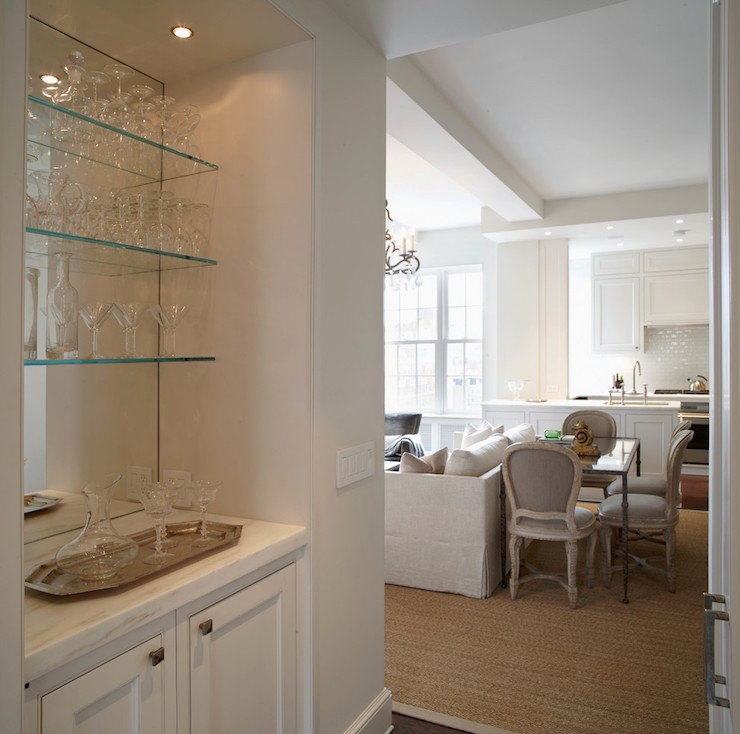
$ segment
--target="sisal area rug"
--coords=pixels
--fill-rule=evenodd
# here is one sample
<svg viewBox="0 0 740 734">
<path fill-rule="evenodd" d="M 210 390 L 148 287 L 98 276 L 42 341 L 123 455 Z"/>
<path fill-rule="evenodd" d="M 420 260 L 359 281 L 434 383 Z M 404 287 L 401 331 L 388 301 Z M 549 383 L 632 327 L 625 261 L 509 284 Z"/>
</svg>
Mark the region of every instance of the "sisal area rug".
<svg viewBox="0 0 740 734">
<path fill-rule="evenodd" d="M 565 590 L 554 582 L 533 581 L 521 587 L 517 601 L 511 601 L 508 589 L 498 589 L 491 598 L 483 600 L 390 585 L 386 586 L 386 684 L 397 703 L 523 734 L 589 734 L 605 731 L 615 734 L 701 734 L 708 731 L 708 710 L 703 698 L 702 593 L 707 587 L 707 512 L 681 510 L 676 549 L 677 593 L 668 593 L 664 578 L 641 569 L 630 570 L 630 604 L 622 604 L 621 572 L 615 572 L 610 590 L 601 585 L 599 551 L 597 544 L 597 582 L 592 590 L 580 585 L 578 609 L 570 610 Z M 530 560 L 549 570 L 566 568 L 563 544 L 536 542 L 529 550 Z M 659 546 L 647 545 L 646 556 L 660 551 Z M 645 551 L 645 544 L 634 544 L 635 551 Z"/>
</svg>

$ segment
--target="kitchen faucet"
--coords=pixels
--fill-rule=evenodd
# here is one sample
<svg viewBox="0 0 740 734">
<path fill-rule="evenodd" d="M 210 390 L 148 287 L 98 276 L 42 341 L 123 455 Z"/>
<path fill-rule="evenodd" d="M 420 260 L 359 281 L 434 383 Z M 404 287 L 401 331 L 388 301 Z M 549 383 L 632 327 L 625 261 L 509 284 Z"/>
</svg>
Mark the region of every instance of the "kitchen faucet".
<svg viewBox="0 0 740 734">
<path fill-rule="evenodd" d="M 641 370 L 641 366 L 639 360 L 636 360 L 633 366 L 633 386 L 632 390 L 630 394 L 633 395 L 637 395 L 636 386 L 636 380 L 635 369 L 637 368 L 639 372 L 637 373 L 641 376 L 642 375 Z"/>
</svg>

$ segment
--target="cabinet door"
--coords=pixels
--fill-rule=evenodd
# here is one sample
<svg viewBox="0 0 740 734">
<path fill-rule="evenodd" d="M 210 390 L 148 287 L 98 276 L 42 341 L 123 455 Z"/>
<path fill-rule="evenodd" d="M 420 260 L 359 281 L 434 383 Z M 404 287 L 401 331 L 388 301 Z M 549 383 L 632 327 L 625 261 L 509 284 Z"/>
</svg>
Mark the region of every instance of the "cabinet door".
<svg viewBox="0 0 740 734">
<path fill-rule="evenodd" d="M 639 320 L 640 310 L 639 289 L 640 279 L 636 277 L 627 278 L 598 278 L 593 281 L 593 327 L 594 351 L 616 351 L 635 350 L 640 348 L 640 339 Z"/>
<path fill-rule="evenodd" d="M 592 256 L 592 275 L 595 277 L 639 274 L 640 270 L 640 255 L 639 251 L 629 251 L 627 252 L 595 253 Z"/>
<path fill-rule="evenodd" d="M 625 436 L 640 438 L 641 468 L 641 476 L 665 478 L 665 472 L 666 460 L 671 433 L 675 422 L 675 415 L 662 413 L 627 412 L 624 417 L 625 421 Z"/>
<path fill-rule="evenodd" d="M 644 320 L 646 324 L 705 324 L 709 322 L 709 280 L 708 271 L 700 271 L 664 275 L 644 276 Z"/>
<path fill-rule="evenodd" d="M 292 565 L 189 617 L 190 658 L 191 734 L 229 734 L 248 731 L 263 734 L 292 734 L 296 729 L 296 652 L 295 567 Z"/>
<path fill-rule="evenodd" d="M 164 703 L 163 691 L 165 662 L 157 662 L 149 655 L 162 647 L 162 636 L 157 636 L 120 655 L 43 696 L 41 700 L 41 733 L 48 734 L 158 734 L 165 731 Z"/>
</svg>

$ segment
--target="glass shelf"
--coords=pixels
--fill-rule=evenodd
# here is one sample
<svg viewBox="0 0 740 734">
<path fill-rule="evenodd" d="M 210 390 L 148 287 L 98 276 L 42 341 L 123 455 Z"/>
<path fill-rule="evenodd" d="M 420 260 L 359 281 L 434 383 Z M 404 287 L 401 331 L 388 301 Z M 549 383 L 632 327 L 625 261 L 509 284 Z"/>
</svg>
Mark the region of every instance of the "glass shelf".
<svg viewBox="0 0 740 734">
<path fill-rule="evenodd" d="M 202 362 L 215 361 L 215 357 L 211 356 L 202 356 L 198 357 L 192 356 L 176 357 L 152 357 L 130 358 L 112 358 L 90 359 L 66 359 L 50 360 L 46 359 L 24 360 L 24 365 L 29 366 L 49 366 L 72 365 L 117 364 L 156 363 L 179 362 Z"/>
<path fill-rule="evenodd" d="M 140 179 L 144 183 L 164 181 L 217 171 L 217 165 L 87 116 L 59 106 L 46 99 L 28 95 L 28 142 L 42 148 L 113 169 Z M 64 121 L 65 135 L 59 134 L 60 119 Z"/>
<path fill-rule="evenodd" d="M 72 252 L 72 271 L 108 276 L 162 271 L 216 265 L 217 261 L 210 259 L 90 238 L 31 227 L 26 227 L 26 265 L 49 267 L 48 260 L 58 252 Z"/>
</svg>

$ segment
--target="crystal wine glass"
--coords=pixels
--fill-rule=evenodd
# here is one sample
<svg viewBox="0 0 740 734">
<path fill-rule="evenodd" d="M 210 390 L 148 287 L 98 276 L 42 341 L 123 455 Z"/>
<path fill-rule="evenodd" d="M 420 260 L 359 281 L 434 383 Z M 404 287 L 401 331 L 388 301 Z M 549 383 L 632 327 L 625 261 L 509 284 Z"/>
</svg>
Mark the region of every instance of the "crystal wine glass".
<svg viewBox="0 0 740 734">
<path fill-rule="evenodd" d="M 164 306 L 160 304 L 153 304 L 150 309 L 153 316 L 163 330 L 163 344 L 160 356 L 165 357 L 176 357 L 175 344 L 175 330 L 185 315 L 189 310 L 190 306 L 186 304 L 173 304 Z"/>
<path fill-rule="evenodd" d="M 85 359 L 100 359 L 104 356 L 100 353 L 98 346 L 98 338 L 99 330 L 110 315 L 113 304 L 109 303 L 93 302 L 80 307 L 79 314 L 86 326 L 90 329 L 92 338 L 92 346 L 90 355 Z"/>
<path fill-rule="evenodd" d="M 160 565 L 175 558 L 174 554 L 164 549 L 163 544 L 165 529 L 165 518 L 172 510 L 172 499 L 171 487 L 168 483 L 157 482 L 145 484 L 140 490 L 139 497 L 144 507 L 144 511 L 155 520 L 156 539 L 153 553 L 142 559 L 143 564 Z"/>
<path fill-rule="evenodd" d="M 201 519 L 200 536 L 191 544 L 195 547 L 206 547 L 223 536 L 219 533 L 208 530 L 207 521 L 207 508 L 209 504 L 215 500 L 216 494 L 218 489 L 221 485 L 221 481 L 207 480 L 203 479 L 192 482 L 189 486 L 189 491 L 192 501 L 196 503 L 199 507 L 201 512 Z"/>
<path fill-rule="evenodd" d="M 140 324 L 143 317 L 150 308 L 149 304 L 138 302 L 132 302 L 128 303 L 114 303 L 112 312 L 117 321 L 124 331 L 124 352 L 119 356 L 122 358 L 141 358 L 143 355 L 137 353 L 135 343 L 136 330 Z"/>
</svg>

